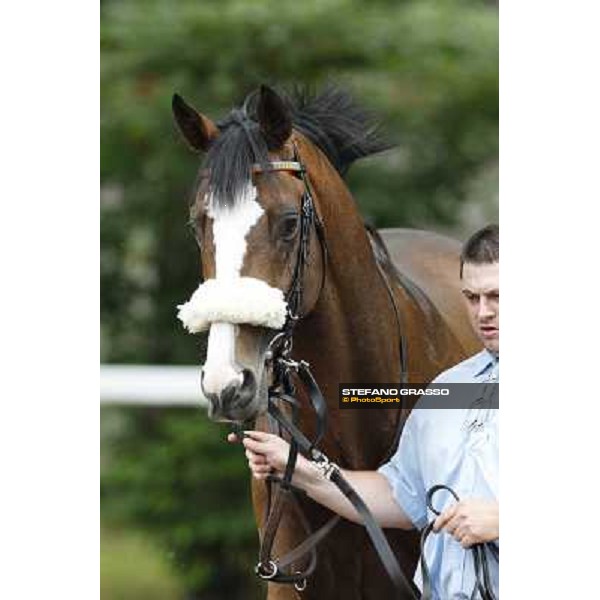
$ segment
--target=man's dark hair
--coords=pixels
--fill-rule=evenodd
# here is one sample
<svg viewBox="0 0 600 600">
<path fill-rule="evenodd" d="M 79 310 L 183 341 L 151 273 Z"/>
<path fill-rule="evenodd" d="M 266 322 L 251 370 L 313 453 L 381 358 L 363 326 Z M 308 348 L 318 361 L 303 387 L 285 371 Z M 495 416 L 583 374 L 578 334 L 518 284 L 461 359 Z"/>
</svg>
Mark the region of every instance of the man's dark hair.
<svg viewBox="0 0 600 600">
<path fill-rule="evenodd" d="M 465 263 L 480 264 L 499 262 L 499 226 L 495 224 L 490 224 L 474 233 L 465 243 L 462 250 L 460 258 L 460 277 L 462 277 L 463 271 L 463 267 Z"/>
</svg>

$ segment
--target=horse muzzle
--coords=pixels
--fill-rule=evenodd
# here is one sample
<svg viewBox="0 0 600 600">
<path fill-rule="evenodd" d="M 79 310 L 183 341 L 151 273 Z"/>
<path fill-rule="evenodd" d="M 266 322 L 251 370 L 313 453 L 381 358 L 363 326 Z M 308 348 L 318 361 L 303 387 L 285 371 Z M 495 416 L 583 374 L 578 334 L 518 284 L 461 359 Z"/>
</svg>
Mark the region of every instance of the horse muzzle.
<svg viewBox="0 0 600 600">
<path fill-rule="evenodd" d="M 256 406 L 260 399 L 257 396 L 258 386 L 256 377 L 252 369 L 244 369 L 226 384 L 216 389 L 205 382 L 204 370 L 201 375 L 201 384 L 202 392 L 208 400 L 208 414 L 209 418 L 216 421 L 237 422 L 245 421 L 256 416 Z"/>
<path fill-rule="evenodd" d="M 214 420 L 242 421 L 254 418 L 267 405 L 267 385 L 265 379 L 264 358 L 265 332 L 280 331 L 286 320 L 288 307 L 283 292 L 261 280 L 250 277 L 238 277 L 230 279 L 209 279 L 199 286 L 188 302 L 179 306 L 178 316 L 188 331 L 194 334 L 210 328 L 206 361 L 202 369 L 201 386 L 202 392 L 209 402 L 208 417 Z M 252 327 L 243 332 L 238 331 L 245 325 Z"/>
</svg>

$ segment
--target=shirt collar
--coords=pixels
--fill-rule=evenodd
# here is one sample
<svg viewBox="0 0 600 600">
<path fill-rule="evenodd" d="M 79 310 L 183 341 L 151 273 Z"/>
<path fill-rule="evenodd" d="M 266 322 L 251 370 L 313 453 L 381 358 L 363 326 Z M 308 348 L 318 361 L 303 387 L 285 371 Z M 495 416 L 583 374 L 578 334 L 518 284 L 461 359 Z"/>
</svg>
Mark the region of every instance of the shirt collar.
<svg viewBox="0 0 600 600">
<path fill-rule="evenodd" d="M 477 360 L 474 366 L 474 376 L 479 376 L 491 366 L 494 366 L 499 360 L 499 356 L 492 353 L 488 350 L 484 349 L 479 355 Z"/>
</svg>

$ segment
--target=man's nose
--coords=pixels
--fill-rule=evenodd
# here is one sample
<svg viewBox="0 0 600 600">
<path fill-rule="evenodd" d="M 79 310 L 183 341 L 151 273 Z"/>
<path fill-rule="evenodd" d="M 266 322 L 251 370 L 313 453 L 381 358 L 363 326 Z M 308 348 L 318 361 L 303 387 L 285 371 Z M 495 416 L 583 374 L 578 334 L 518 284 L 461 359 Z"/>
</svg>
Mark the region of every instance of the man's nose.
<svg viewBox="0 0 600 600">
<path fill-rule="evenodd" d="M 478 313 L 479 318 L 482 319 L 489 318 L 495 314 L 493 307 L 488 299 L 487 299 L 482 295 L 479 302 Z"/>
</svg>

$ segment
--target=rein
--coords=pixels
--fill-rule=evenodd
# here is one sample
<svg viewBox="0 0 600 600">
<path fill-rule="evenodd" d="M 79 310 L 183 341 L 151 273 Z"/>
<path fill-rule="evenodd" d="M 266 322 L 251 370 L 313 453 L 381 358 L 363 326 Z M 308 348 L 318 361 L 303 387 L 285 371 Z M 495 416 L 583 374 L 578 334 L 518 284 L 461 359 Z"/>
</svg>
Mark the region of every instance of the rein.
<svg viewBox="0 0 600 600">
<path fill-rule="evenodd" d="M 469 549 L 473 557 L 475 577 L 475 585 L 470 600 L 476 600 L 478 592 L 482 600 L 497 600 L 490 578 L 488 556 L 488 552 L 499 563 L 499 548 L 492 542 L 474 544 Z M 431 575 L 425 559 L 425 544 L 433 529 L 434 519 L 422 531 L 420 544 L 421 554 L 421 570 L 423 585 L 422 600 L 431 600 L 432 594 Z M 450 493 L 457 503 L 461 500 L 453 489 L 445 485 L 435 485 L 428 490 L 426 496 L 427 505 L 430 511 L 438 517 L 441 513 L 433 505 L 433 497 L 437 492 L 444 490 Z"/>
<path fill-rule="evenodd" d="M 279 485 L 279 491 L 270 510 L 271 496 L 269 492 L 269 502 L 258 562 L 255 569 L 256 574 L 263 579 L 278 583 L 293 583 L 298 591 L 305 590 L 307 577 L 311 575 L 316 566 L 316 546 L 342 518 L 338 515 L 333 517 L 297 547 L 280 559 L 271 559 L 271 552 L 277 528 L 281 519 L 286 501 L 293 496 L 294 492 L 304 494 L 303 490 L 298 490 L 291 482 L 299 451 L 310 459 L 324 477 L 336 485 L 360 515 L 375 548 L 400 597 L 418 599 L 418 592 L 414 585 L 403 573 L 381 528 L 362 499 L 343 475 L 339 466 L 332 462 L 317 447 L 325 432 L 326 420 L 326 406 L 325 401 L 305 361 L 294 361 L 286 357 L 277 359 L 275 372 L 281 378 L 269 391 L 269 414 L 290 437 L 290 450 L 283 477 L 279 479 L 271 476 L 268 485 L 275 480 Z M 294 388 L 290 378 L 292 369 L 307 390 L 311 404 L 317 415 L 317 433 L 314 440 L 309 440 L 297 427 L 298 403 L 293 396 Z M 310 552 L 309 565 L 302 571 L 286 572 L 284 569 Z M 292 420 L 288 419 L 276 404 L 278 399 L 290 404 L 292 408 Z M 301 521 L 307 533 L 306 521 L 302 515 Z M 302 513 L 295 502 L 296 512 Z"/>
</svg>

